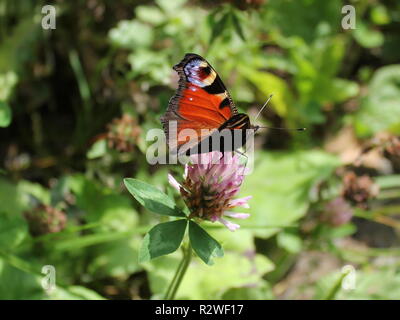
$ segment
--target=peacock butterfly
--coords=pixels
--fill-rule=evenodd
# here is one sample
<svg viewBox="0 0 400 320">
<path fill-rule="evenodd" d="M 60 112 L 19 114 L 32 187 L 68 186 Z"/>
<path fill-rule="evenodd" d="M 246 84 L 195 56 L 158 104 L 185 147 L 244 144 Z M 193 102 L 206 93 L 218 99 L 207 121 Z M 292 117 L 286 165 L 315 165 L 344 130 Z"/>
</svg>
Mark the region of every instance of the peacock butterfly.
<svg viewBox="0 0 400 320">
<path fill-rule="evenodd" d="M 170 99 L 166 113 L 162 116 L 161 120 L 170 150 L 179 154 L 184 154 L 188 155 L 214 151 L 219 151 L 223 152 L 234 151 L 243 146 L 251 133 L 256 131 L 261 127 L 251 125 L 250 120 L 247 114 L 238 112 L 233 101 L 221 79 L 212 66 L 202 56 L 189 52 L 180 62 L 172 68 L 179 74 L 179 86 L 174 96 Z M 174 128 L 176 134 L 171 134 Z"/>
</svg>

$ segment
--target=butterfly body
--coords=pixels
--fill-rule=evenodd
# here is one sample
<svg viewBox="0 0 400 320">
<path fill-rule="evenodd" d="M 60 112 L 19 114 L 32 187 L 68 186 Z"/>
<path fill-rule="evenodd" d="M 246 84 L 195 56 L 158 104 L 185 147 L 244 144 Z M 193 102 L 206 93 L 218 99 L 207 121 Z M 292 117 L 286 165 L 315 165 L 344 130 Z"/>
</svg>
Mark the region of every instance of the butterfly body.
<svg viewBox="0 0 400 320">
<path fill-rule="evenodd" d="M 184 59 L 172 68 L 179 74 L 179 86 L 175 95 L 171 98 L 166 112 L 161 119 L 170 149 L 179 153 L 191 154 L 215 151 L 233 151 L 243 146 L 247 139 L 249 132 L 258 130 L 258 126 L 252 126 L 249 118 L 246 114 L 238 112 L 225 86 L 219 76 L 209 63 L 199 55 L 190 53 L 185 55 Z M 185 133 L 186 139 L 180 139 L 169 134 L 174 125 L 178 134 Z M 231 138 L 227 139 L 230 133 Z"/>
</svg>

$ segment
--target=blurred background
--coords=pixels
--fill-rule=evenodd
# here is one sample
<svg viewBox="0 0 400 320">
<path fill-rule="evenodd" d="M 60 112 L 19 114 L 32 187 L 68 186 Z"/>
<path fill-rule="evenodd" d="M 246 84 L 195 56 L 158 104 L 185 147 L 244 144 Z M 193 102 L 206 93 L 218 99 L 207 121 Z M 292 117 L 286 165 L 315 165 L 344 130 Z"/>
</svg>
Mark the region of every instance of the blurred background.
<svg viewBox="0 0 400 320">
<path fill-rule="evenodd" d="M 245 179 L 241 196 L 253 195 L 248 212 L 252 215 L 236 233 L 217 227 L 208 230 L 223 244 L 226 254 L 211 267 L 194 258 L 178 292 L 178 299 L 399 299 L 400 290 L 400 3 L 396 0 L 323 1 L 309 0 L 245 0 L 67 1 L 1 0 L 0 9 L 0 299 L 146 299 L 162 297 L 181 257 L 181 252 L 138 265 L 137 253 L 144 233 L 163 219 L 139 206 L 121 184 L 124 177 L 141 179 L 177 197 L 167 182 L 167 172 L 182 173 L 182 166 L 148 165 L 145 154 L 149 144 L 145 138 L 148 129 L 162 127 L 159 120 L 177 86 L 177 77 L 172 68 L 189 51 L 205 57 L 220 74 L 240 111 L 253 117 L 270 94 L 274 94 L 269 107 L 258 120 L 258 124 L 283 127 L 308 127 L 306 132 L 260 130 L 256 139 L 255 171 Z M 356 16 L 355 29 L 342 29 L 342 7 L 346 4 L 354 5 Z M 48 3 L 56 8 L 56 28 L 44 30 L 42 7 Z M 44 290 L 42 267 L 46 265 L 54 266 L 56 273 L 56 290 Z"/>
</svg>

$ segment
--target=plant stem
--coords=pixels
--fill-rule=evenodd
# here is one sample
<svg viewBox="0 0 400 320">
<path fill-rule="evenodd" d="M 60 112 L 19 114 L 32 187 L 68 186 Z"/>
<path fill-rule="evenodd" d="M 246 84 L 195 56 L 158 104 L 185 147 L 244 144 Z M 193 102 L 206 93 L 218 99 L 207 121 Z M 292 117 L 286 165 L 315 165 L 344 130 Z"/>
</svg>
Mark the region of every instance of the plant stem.
<svg viewBox="0 0 400 320">
<path fill-rule="evenodd" d="M 337 294 L 340 290 L 342 286 L 342 283 L 344 279 L 348 274 L 349 273 L 342 273 L 328 293 L 324 298 L 323 300 L 334 300 Z"/>
<path fill-rule="evenodd" d="M 182 260 L 172 281 L 170 287 L 167 292 L 166 299 L 171 300 L 173 300 L 181 283 L 189 265 L 191 260 L 192 254 L 192 249 L 190 243 L 189 244 L 184 255 Z"/>
<path fill-rule="evenodd" d="M 169 285 L 165 294 L 165 299 L 168 300 L 170 299 L 170 295 L 171 291 L 175 284 L 177 278 L 180 273 L 185 261 L 184 256 L 185 258 L 185 252 L 186 251 L 182 250 L 183 257 L 178 266 L 175 272 L 174 276 Z"/>
</svg>

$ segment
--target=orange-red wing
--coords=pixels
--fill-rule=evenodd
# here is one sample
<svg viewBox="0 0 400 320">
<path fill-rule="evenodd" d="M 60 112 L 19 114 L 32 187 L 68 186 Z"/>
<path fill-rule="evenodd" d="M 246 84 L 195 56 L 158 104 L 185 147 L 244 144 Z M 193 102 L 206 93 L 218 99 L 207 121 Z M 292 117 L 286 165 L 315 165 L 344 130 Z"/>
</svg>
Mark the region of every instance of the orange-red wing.
<svg viewBox="0 0 400 320">
<path fill-rule="evenodd" d="M 176 135 L 171 134 L 169 125 L 170 121 L 176 121 L 176 129 L 178 134 L 185 129 L 192 129 L 191 137 L 197 135 L 199 141 L 209 134 L 202 132 L 202 128 L 212 131 L 216 130 L 229 119 L 238 112 L 226 88 L 217 73 L 205 59 L 198 55 L 194 54 L 186 54 L 183 60 L 173 68 L 178 72 L 179 78 L 179 87 L 176 93 L 170 100 L 166 113 L 161 119 L 169 144 L 176 144 L 178 149 L 188 140 L 177 140 Z"/>
</svg>

